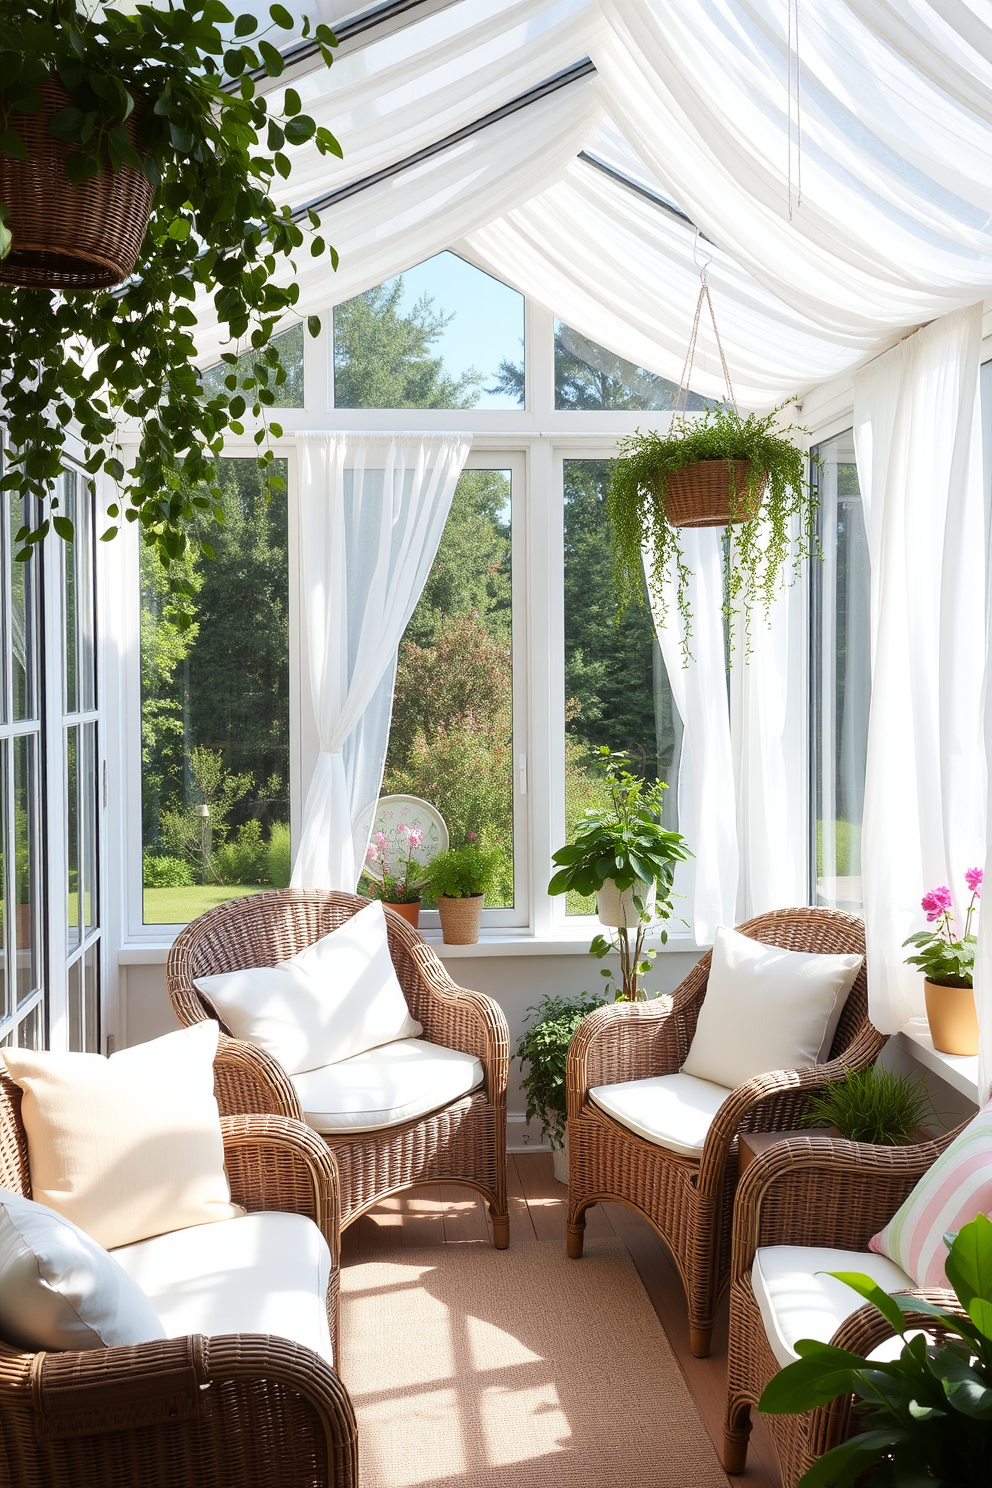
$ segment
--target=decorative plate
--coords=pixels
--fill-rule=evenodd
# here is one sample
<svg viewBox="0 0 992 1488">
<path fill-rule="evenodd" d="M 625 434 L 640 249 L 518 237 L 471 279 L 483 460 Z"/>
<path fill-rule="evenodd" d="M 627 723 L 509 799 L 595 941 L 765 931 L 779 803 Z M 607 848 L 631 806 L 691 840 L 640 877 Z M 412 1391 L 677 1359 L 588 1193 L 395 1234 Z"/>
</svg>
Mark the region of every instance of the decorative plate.
<svg viewBox="0 0 992 1488">
<path fill-rule="evenodd" d="M 383 797 L 366 807 L 359 816 L 354 831 L 356 856 L 362 854 L 370 840 L 386 854 L 386 865 L 391 873 L 397 873 L 406 861 L 409 850 L 409 832 L 419 829 L 421 842 L 412 850 L 412 862 L 424 869 L 439 852 L 447 850 L 449 843 L 448 830 L 443 818 L 433 805 L 412 795 L 398 794 Z M 382 860 L 372 861 L 365 857 L 363 870 L 369 877 L 381 881 L 383 872 Z M 424 881 L 423 874 L 410 878 L 415 887 Z M 385 848 L 377 839 L 380 833 L 385 839 Z"/>
</svg>

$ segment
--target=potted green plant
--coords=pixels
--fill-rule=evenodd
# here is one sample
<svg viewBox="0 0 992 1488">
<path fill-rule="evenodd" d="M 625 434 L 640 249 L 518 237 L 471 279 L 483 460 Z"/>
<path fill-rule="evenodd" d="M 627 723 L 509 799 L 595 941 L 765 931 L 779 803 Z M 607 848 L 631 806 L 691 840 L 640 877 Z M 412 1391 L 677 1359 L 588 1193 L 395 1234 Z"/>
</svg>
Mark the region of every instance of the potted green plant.
<svg viewBox="0 0 992 1488">
<path fill-rule="evenodd" d="M 427 866 L 425 883 L 437 901 L 444 942 L 448 944 L 473 944 L 478 941 L 481 912 L 485 893 L 492 883 L 500 862 L 499 849 L 485 847 L 474 833 L 469 833 L 467 842 L 462 846 L 438 853 Z"/>
<path fill-rule="evenodd" d="M 665 782 L 648 783 L 628 770 L 626 753 L 602 746 L 599 753 L 609 792 L 610 806 L 584 811 L 571 842 L 552 854 L 558 868 L 547 888 L 552 897 L 573 890 L 585 897 L 596 894 L 599 919 L 615 933 L 595 937 L 589 950 L 600 960 L 615 951 L 619 954 L 621 975 L 615 989 L 618 1001 L 633 1001 L 646 997 L 641 980 L 656 952 L 645 948 L 645 934 L 656 920 L 667 920 L 673 914 L 672 893 L 675 865 L 690 855 L 682 834 L 662 828 L 660 821 Z M 613 983 L 613 973 L 605 968 L 601 974 Z M 667 942 L 667 929 L 660 930 L 661 943 Z"/>
<path fill-rule="evenodd" d="M 923 969 L 927 1018 L 934 1047 L 944 1052 L 960 1055 L 975 1055 L 978 1051 L 978 1024 L 973 989 L 974 960 L 977 941 L 972 925 L 981 891 L 983 869 L 973 868 L 966 871 L 964 877 L 971 896 L 966 912 L 964 934 L 955 938 L 952 893 L 946 885 L 924 894 L 921 905 L 933 929 L 915 932 L 903 944 L 917 946 L 917 953 L 906 958 L 907 964 Z"/>
<path fill-rule="evenodd" d="M 801 1125 L 805 1127 L 829 1127 L 832 1133 L 853 1141 L 890 1146 L 905 1145 L 927 1139 L 927 1133 L 922 1129 L 924 1120 L 936 1115 L 923 1077 L 914 1077 L 886 1069 L 876 1064 L 849 1073 L 844 1079 L 810 1095 Z"/>
<path fill-rule="evenodd" d="M 816 1340 L 800 1340 L 795 1347 L 800 1357 L 773 1377 L 762 1394 L 758 1409 L 769 1414 L 792 1414 L 820 1407 L 844 1395 L 856 1395 L 863 1404 L 860 1411 L 862 1431 L 824 1454 L 801 1478 L 796 1488 L 820 1488 L 866 1481 L 919 1488 L 926 1484 L 979 1485 L 992 1481 L 992 1222 L 981 1213 L 951 1238 L 945 1268 L 961 1312 L 912 1295 L 890 1295 L 861 1273 L 833 1273 L 873 1305 L 905 1341 L 899 1358 L 887 1362 L 865 1358 Z M 921 1333 L 906 1338 L 907 1314 L 915 1331 L 921 1325 L 912 1314 L 934 1319 L 944 1333 L 939 1344 Z"/>
<path fill-rule="evenodd" d="M 657 613 L 666 614 L 666 582 L 671 578 L 684 628 L 684 651 L 688 657 L 691 626 L 688 570 L 679 539 L 679 527 L 727 526 L 724 573 L 725 609 L 729 616 L 740 604 L 746 614 L 755 603 L 770 605 L 791 552 L 795 569 L 814 548 L 817 500 L 809 481 L 804 451 L 788 437 L 806 432 L 795 427 L 775 428 L 778 411 L 742 417 L 734 407 L 720 406 L 707 409 L 700 419 L 677 413 L 667 431 L 638 432 L 620 441 L 604 508 L 610 524 L 616 588 L 621 611 L 631 602 L 644 603 L 644 572 Z"/>
<path fill-rule="evenodd" d="M 576 1029 L 587 1015 L 604 1004 L 605 998 L 584 991 L 576 997 L 545 996 L 537 1006 L 528 1008 L 524 1031 L 517 1045 L 517 1055 L 522 1071 L 521 1087 L 526 1097 L 526 1121 L 539 1120 L 543 1137 L 549 1141 L 553 1151 L 556 1179 L 565 1184 L 568 1180 L 566 1066 L 568 1050 Z"/>
<path fill-rule="evenodd" d="M 273 337 L 298 300 L 292 260 L 299 249 L 337 261 L 314 212 L 301 222 L 273 199 L 272 186 L 291 175 L 293 149 L 309 141 L 320 153 L 342 153 L 333 136 L 305 113 L 293 87 L 267 93 L 259 83 L 282 75 L 284 61 L 274 41 L 286 43 L 297 25 L 282 4 L 272 4 L 264 21 L 239 14 L 232 37 L 220 29 L 235 17 L 219 0 L 171 0 L 169 7 L 139 6 L 134 13 L 76 0 L 0 0 L 0 202 L 12 241 L 0 277 L 0 388 L 7 429 L 4 488 L 26 514 L 16 538 L 22 557 L 51 529 L 71 539 L 72 522 L 59 510 L 55 478 L 63 470 L 67 429 L 78 430 L 90 476 L 103 469 L 118 488 L 107 537 L 125 520 L 138 521 L 144 541 L 157 549 L 177 595 L 188 593 L 180 561 L 191 542 L 212 556 L 202 528 L 222 511 L 216 460 L 226 434 L 243 435 L 246 413 L 259 421 L 257 459 L 270 492 L 282 486 L 265 433 L 267 415 L 286 376 Z M 207 394 L 195 369 L 193 300 L 207 296 L 232 349 L 223 353 L 227 376 Z M 86 193 L 124 185 L 143 199 L 124 212 L 134 254 L 116 263 L 89 233 L 105 226 L 109 208 L 88 209 Z M 136 458 L 126 471 L 118 448 L 122 420 L 135 427 Z M 312 33 L 320 57 L 330 65 L 334 35 L 321 24 Z M 41 197 L 43 224 L 32 220 L 27 205 Z M 95 264 L 102 287 L 81 289 Z M 47 225 L 57 235 L 48 245 L 38 234 Z"/>
<path fill-rule="evenodd" d="M 362 889 L 367 898 L 381 900 L 417 929 L 421 902 L 420 880 L 414 875 L 423 875 L 424 869 L 414 858 L 415 849 L 422 844 L 422 832 L 419 826 L 408 827 L 402 822 L 397 829 L 398 834 L 406 840 L 406 856 L 400 859 L 394 872 L 388 854 L 389 843 L 386 834 L 381 831 L 376 832 L 367 850 L 366 859 L 369 864 L 378 866 L 379 876 L 367 872 L 363 877 Z"/>
</svg>

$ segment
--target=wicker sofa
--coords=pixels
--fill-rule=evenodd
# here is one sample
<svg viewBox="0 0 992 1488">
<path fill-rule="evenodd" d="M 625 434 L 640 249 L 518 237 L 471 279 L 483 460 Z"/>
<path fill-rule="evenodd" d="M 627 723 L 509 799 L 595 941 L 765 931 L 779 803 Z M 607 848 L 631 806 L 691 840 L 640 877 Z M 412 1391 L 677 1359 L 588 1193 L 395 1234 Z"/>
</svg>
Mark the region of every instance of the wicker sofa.
<svg viewBox="0 0 992 1488">
<path fill-rule="evenodd" d="M 356 1424 L 348 1394 L 328 1360 L 288 1338 L 243 1332 L 205 1337 L 199 1333 L 129 1346 L 60 1353 L 25 1353 L 0 1341 L 0 1481 L 48 1488 L 178 1487 L 208 1484 L 213 1488 L 357 1488 Z M 325 1144 L 304 1126 L 270 1114 L 223 1118 L 225 1160 L 233 1199 L 251 1214 L 270 1211 L 309 1217 L 324 1235 L 333 1262 L 325 1301 L 330 1339 L 336 1340 L 339 1237 L 337 1174 Z M 5 1074 L 0 1076 L 0 1187 L 31 1197 L 27 1141 L 20 1116 L 21 1090 Z M 241 1051 L 222 1038 L 215 1065 L 217 1080 L 234 1079 L 245 1064 Z M 204 1297 L 186 1297 L 184 1307 L 203 1305 Z"/>
<path fill-rule="evenodd" d="M 837 1139 L 792 1137 L 772 1146 L 749 1165 L 738 1187 L 734 1216 L 727 1399 L 723 1466 L 734 1475 L 745 1471 L 752 1410 L 769 1380 L 783 1366 L 771 1344 L 751 1277 L 756 1254 L 761 1247 L 813 1247 L 867 1253 L 869 1240 L 889 1221 L 920 1178 L 958 1134 L 957 1130 L 930 1142 L 904 1147 L 880 1147 Z M 763 1415 L 774 1445 L 784 1488 L 791 1488 L 819 1456 L 852 1434 L 852 1396 L 800 1415 Z M 874 1307 L 858 1305 L 856 1293 L 850 1292 L 851 1311 L 827 1341 L 864 1357 L 895 1335 Z M 939 1303 L 945 1311 L 960 1312 L 953 1291 L 920 1291 L 907 1287 L 899 1289 Z M 909 1322 L 938 1335 L 932 1318 L 920 1317 Z M 813 1254 L 809 1263 L 811 1273 L 820 1270 L 824 1257 Z M 865 1269 L 856 1264 L 835 1269 Z"/>
<path fill-rule="evenodd" d="M 886 1040 L 868 1021 L 866 972 L 863 966 L 848 996 L 827 1063 L 758 1076 L 730 1093 L 712 1120 L 700 1158 L 681 1155 L 642 1137 L 601 1109 L 588 1094 L 595 1087 L 678 1073 L 687 1056 L 707 986 L 710 958 L 707 953 L 675 991 L 671 1008 L 660 1001 L 603 1006 L 583 1021 L 571 1043 L 567 1066 L 569 1161 L 568 1254 L 577 1259 L 582 1253 L 586 1209 L 600 1200 L 622 1200 L 646 1217 L 669 1247 L 687 1291 L 691 1349 L 698 1357 L 709 1353 L 716 1303 L 729 1282 L 731 1217 L 737 1174 L 737 1135 L 743 1131 L 788 1130 L 798 1126 L 810 1093 L 874 1061 Z M 737 927 L 754 940 L 793 951 L 864 954 L 864 927 L 860 919 L 821 907 L 777 910 Z"/>
<path fill-rule="evenodd" d="M 411 1015 L 423 1025 L 425 1042 L 476 1057 L 483 1069 L 483 1083 L 456 1100 L 412 1120 L 399 1121 L 376 1130 L 323 1134 L 336 1158 L 340 1174 L 341 1226 L 347 1227 L 386 1196 L 421 1184 L 456 1183 L 476 1189 L 488 1202 L 496 1248 L 505 1248 L 510 1241 L 506 1176 L 506 1094 L 509 1060 L 509 1033 L 504 1013 L 491 998 L 456 985 L 430 947 L 403 918 L 386 908 L 390 954 Z M 292 956 L 346 922 L 368 901 L 344 892 L 288 889 L 265 892 L 232 901 L 201 916 L 177 936 L 168 961 L 168 988 L 173 1007 L 183 1026 L 217 1015 L 195 986 L 195 978 L 250 967 L 265 967 Z M 292 1079 L 264 1051 L 242 1042 L 243 1064 L 237 1071 L 229 1064 L 216 1083 L 221 1114 L 256 1112 L 308 1119 Z"/>
</svg>

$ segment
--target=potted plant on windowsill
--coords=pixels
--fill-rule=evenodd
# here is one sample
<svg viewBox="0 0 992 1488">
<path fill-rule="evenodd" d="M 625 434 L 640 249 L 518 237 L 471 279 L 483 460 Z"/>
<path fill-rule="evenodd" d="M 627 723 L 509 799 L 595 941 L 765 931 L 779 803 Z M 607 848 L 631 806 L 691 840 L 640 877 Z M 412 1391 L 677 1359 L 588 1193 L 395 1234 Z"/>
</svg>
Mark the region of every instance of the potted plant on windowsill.
<svg viewBox="0 0 992 1488">
<path fill-rule="evenodd" d="M 363 878 L 363 891 L 368 898 L 381 900 L 417 929 L 419 922 L 419 915 L 421 904 L 421 885 L 415 878 L 415 874 L 423 875 L 424 869 L 414 858 L 415 849 L 422 845 L 422 832 L 418 826 L 409 827 L 401 823 L 396 831 L 406 840 L 406 856 L 400 862 L 395 872 L 390 869 L 388 853 L 389 843 L 385 833 L 377 831 L 367 850 L 366 857 L 369 865 L 378 865 L 380 878 L 366 872 Z"/>
<path fill-rule="evenodd" d="M 900 1146 L 928 1140 L 930 1136 L 923 1126 L 924 1119 L 936 1116 L 924 1077 L 915 1078 L 875 1065 L 850 1072 L 845 1079 L 810 1095 L 801 1127 L 828 1128 L 829 1134 L 853 1141 L 886 1146 Z"/>
<path fill-rule="evenodd" d="M 466 844 L 437 854 L 427 867 L 425 883 L 437 901 L 443 939 L 446 944 L 473 944 L 478 941 L 481 915 L 485 893 L 492 884 L 500 862 L 500 850 L 483 846 L 472 832 Z"/>
<path fill-rule="evenodd" d="M 977 938 L 972 932 L 972 924 L 981 892 L 983 869 L 971 868 L 964 875 L 971 897 L 966 910 L 964 932 L 959 940 L 954 937 L 953 895 L 946 885 L 924 894 L 921 904 L 928 920 L 935 928 L 914 933 L 903 944 L 918 947 L 917 954 L 907 957 L 906 963 L 923 969 L 927 1017 L 933 1046 L 944 1053 L 972 1056 L 978 1052 L 978 1025 L 973 988 L 974 961 Z"/>
<path fill-rule="evenodd" d="M 540 1121 L 542 1136 L 548 1140 L 553 1151 L 556 1180 L 565 1184 L 568 1180 L 566 1069 L 568 1049 L 576 1030 L 583 1019 L 606 1001 L 603 997 L 585 992 L 575 997 L 545 996 L 538 1005 L 527 1010 L 528 1020 L 533 1020 L 518 1042 L 517 1055 L 522 1071 L 521 1087 L 527 1099 L 526 1121 Z"/>
<path fill-rule="evenodd" d="M 560 867 L 549 883 L 548 891 L 553 897 L 573 890 L 585 897 L 596 895 L 600 922 L 611 927 L 615 934 L 595 937 L 589 950 L 600 960 L 615 951 L 620 955 L 620 980 L 616 987 L 616 1001 L 634 1001 L 646 997 L 641 980 L 656 952 L 645 948 L 645 934 L 655 921 L 671 918 L 674 865 L 691 855 L 680 833 L 662 828 L 660 819 L 663 794 L 667 786 L 659 779 L 650 784 L 626 769 L 627 754 L 602 746 L 599 752 L 609 789 L 610 807 L 587 810 L 581 817 L 572 842 L 554 853 L 552 861 Z M 661 943 L 667 942 L 667 929 L 660 932 Z M 606 969 L 601 974 L 612 981 L 613 973 Z"/>
<path fill-rule="evenodd" d="M 604 509 L 610 523 L 616 588 L 621 611 L 632 601 L 643 604 L 645 569 L 651 598 L 662 617 L 667 610 L 666 585 L 671 579 L 685 631 L 685 649 L 688 656 L 691 616 L 688 593 L 690 577 L 679 540 L 680 527 L 726 526 L 728 530 L 724 568 L 726 609 L 729 615 L 740 603 L 746 613 L 756 602 L 769 606 L 791 553 L 795 569 L 814 548 L 817 501 L 809 482 L 804 451 L 787 436 L 805 432 L 793 426 L 775 429 L 777 412 L 741 416 L 734 407 L 708 408 L 700 419 L 676 415 L 667 431 L 639 432 L 620 441 Z"/>
</svg>

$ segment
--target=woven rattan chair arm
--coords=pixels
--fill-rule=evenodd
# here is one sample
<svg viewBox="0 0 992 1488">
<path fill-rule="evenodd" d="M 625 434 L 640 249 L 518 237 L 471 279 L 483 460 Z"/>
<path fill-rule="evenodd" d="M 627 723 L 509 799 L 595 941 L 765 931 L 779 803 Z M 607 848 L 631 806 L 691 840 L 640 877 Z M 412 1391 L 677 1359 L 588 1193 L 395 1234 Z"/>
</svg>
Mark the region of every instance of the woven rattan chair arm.
<svg viewBox="0 0 992 1488">
<path fill-rule="evenodd" d="M 292 1081 L 276 1060 L 264 1050 L 248 1042 L 231 1038 L 221 1033 L 214 1065 L 215 1075 L 215 1092 L 221 1116 L 251 1114 L 281 1116 L 298 1121 L 302 1121 L 302 1109 Z"/>
<path fill-rule="evenodd" d="M 471 1054 L 480 1059 L 486 1072 L 489 1101 L 495 1105 L 505 1104 L 509 1069 L 509 1030 L 505 1013 L 495 1000 L 474 990 L 462 987 L 453 980 L 432 948 L 418 936 L 406 947 L 417 972 L 419 984 L 415 996 L 408 994 L 411 1010 L 423 1025 L 425 1038 L 436 1044 Z"/>
<path fill-rule="evenodd" d="M 738 1185 L 735 1202 L 732 1254 L 732 1278 L 749 1274 L 758 1247 L 787 1244 L 867 1251 L 870 1238 L 888 1222 L 922 1176 L 954 1138 L 961 1128 L 929 1142 L 900 1147 L 884 1147 L 824 1137 L 787 1137 L 756 1157 L 747 1167 Z"/>
<path fill-rule="evenodd" d="M 895 1336 L 893 1329 L 881 1314 L 870 1304 L 865 1304 L 846 1318 L 830 1341 L 834 1346 L 865 1356 L 882 1343 Z M 949 1289 L 914 1289 L 900 1295 L 919 1298 L 940 1307 L 948 1316 L 966 1318 L 967 1314 L 960 1304 L 954 1292 Z M 922 1313 L 906 1315 L 905 1326 L 907 1331 L 923 1328 L 932 1333 L 945 1333 L 929 1314 Z"/>
<path fill-rule="evenodd" d="M 337 1162 L 325 1140 L 302 1122 L 269 1115 L 249 1115 L 221 1118 L 227 1172 L 231 1186 L 232 1200 L 250 1212 L 273 1211 L 304 1214 L 320 1228 L 329 1246 L 334 1266 L 339 1264 L 340 1234 L 340 1183 Z"/>
<path fill-rule="evenodd" d="M 567 1056 L 566 1077 L 569 1118 L 578 1117 L 590 1088 L 676 1072 L 682 1061 L 679 1015 L 667 1000 L 654 999 L 643 1003 L 615 1003 L 596 1009 L 581 1022 L 572 1039 Z"/>
</svg>

